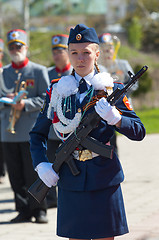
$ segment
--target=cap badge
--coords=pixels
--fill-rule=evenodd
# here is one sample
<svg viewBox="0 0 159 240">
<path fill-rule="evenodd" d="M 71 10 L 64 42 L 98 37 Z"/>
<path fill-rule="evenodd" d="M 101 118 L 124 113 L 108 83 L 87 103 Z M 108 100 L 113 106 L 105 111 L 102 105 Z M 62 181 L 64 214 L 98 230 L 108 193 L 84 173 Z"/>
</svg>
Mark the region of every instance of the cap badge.
<svg viewBox="0 0 159 240">
<path fill-rule="evenodd" d="M 58 44 L 60 42 L 60 38 L 57 36 L 53 38 L 52 41 L 53 44 Z"/>
<path fill-rule="evenodd" d="M 102 39 L 104 42 L 111 43 L 113 42 L 111 36 L 109 35 L 103 35 Z"/>
<path fill-rule="evenodd" d="M 81 34 L 77 34 L 76 36 L 76 40 L 79 41 L 81 40 L 82 36 Z"/>
<path fill-rule="evenodd" d="M 19 37 L 19 33 L 17 32 L 13 32 L 11 35 L 11 39 L 17 39 Z"/>
</svg>

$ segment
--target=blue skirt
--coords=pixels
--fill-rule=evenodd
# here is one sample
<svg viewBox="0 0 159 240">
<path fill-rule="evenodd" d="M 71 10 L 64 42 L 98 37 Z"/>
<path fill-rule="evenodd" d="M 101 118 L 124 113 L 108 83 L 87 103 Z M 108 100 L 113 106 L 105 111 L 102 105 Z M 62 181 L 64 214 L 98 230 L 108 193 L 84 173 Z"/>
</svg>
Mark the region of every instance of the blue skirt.
<svg viewBox="0 0 159 240">
<path fill-rule="evenodd" d="M 69 191 L 59 188 L 58 189 L 58 202 L 57 225 L 57 235 L 62 237 L 71 238 L 82 239 L 86 239 L 105 238 L 122 235 L 128 233 L 128 229 L 125 212 L 122 194 L 120 185 L 119 185 L 96 191 L 84 191 L 86 192 L 78 191 Z"/>
</svg>

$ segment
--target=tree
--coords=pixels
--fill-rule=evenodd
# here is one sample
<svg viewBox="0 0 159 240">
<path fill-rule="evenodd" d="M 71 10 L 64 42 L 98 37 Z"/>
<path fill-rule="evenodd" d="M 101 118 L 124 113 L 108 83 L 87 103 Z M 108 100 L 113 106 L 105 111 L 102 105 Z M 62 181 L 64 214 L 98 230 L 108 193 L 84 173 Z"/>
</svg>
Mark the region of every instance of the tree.
<svg viewBox="0 0 159 240">
<path fill-rule="evenodd" d="M 152 13 L 157 12 L 155 11 L 159 9 L 159 1 L 157 0 L 150 0 L 152 1 L 146 0 L 136 0 L 132 1 L 128 0 L 129 5 L 127 15 L 125 19 L 123 21 L 123 26 L 124 26 L 126 30 L 128 35 L 129 43 L 136 48 L 144 50 L 144 49 L 149 50 L 147 49 L 154 50 L 159 49 L 159 18 L 154 19 Z"/>
<path fill-rule="evenodd" d="M 142 93 L 144 93 L 144 94 L 150 91 L 151 91 L 152 87 L 152 77 L 151 79 L 147 70 L 142 77 L 141 75 L 139 82 L 138 80 L 138 86 L 137 90 L 132 93 L 132 96 L 136 97 L 138 96 Z M 135 69 L 134 67 L 134 72 L 138 72 L 142 67 L 141 65 L 136 65 Z"/>
<path fill-rule="evenodd" d="M 137 49 L 140 49 L 141 47 L 143 34 L 142 30 L 142 26 L 139 19 L 137 18 L 139 17 L 133 17 L 131 22 L 130 23 L 128 30 L 128 39 L 129 43 Z"/>
</svg>

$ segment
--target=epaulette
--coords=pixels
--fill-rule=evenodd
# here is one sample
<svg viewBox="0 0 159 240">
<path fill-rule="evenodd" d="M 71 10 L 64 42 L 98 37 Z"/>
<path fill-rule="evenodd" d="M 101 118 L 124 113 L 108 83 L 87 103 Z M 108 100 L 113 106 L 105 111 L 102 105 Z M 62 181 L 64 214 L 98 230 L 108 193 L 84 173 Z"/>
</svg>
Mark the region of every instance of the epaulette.
<svg viewBox="0 0 159 240">
<path fill-rule="evenodd" d="M 50 85 L 46 91 L 47 95 L 49 95 L 50 100 L 51 99 L 51 95 L 53 86 L 53 84 L 59 81 L 61 79 L 59 78 L 57 79 L 53 79 L 50 84 Z"/>
</svg>

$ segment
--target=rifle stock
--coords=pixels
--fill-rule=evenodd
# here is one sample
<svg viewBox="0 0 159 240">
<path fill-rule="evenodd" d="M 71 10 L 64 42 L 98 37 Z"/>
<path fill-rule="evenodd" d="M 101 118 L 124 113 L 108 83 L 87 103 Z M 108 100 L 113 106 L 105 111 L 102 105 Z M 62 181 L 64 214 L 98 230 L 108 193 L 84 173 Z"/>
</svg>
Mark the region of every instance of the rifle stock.
<svg viewBox="0 0 159 240">
<path fill-rule="evenodd" d="M 77 168 L 77 167 L 73 158 L 72 154 L 77 147 L 81 144 L 82 140 L 86 139 L 88 135 L 92 130 L 94 128 L 95 128 L 101 119 L 101 118 L 94 110 L 93 112 L 88 114 L 85 116 L 76 130 L 76 133 L 72 133 L 70 137 L 58 148 L 55 161 L 53 165 L 53 168 L 57 174 L 65 161 L 68 165 L 71 171 L 74 176 L 78 175 L 80 172 Z M 117 88 L 112 94 L 107 97 L 107 100 L 112 106 L 116 104 L 119 99 L 132 87 L 148 68 L 147 66 L 143 66 L 134 76 L 131 72 L 128 72 L 129 75 L 131 80 L 127 83 L 123 89 L 121 89 Z M 45 197 L 49 189 L 40 179 L 37 179 L 31 186 L 28 190 L 29 193 L 40 203 Z M 110 158 L 112 153 L 112 148 L 110 147 L 109 152 L 110 150 Z M 88 144 L 90 140 L 91 139 L 87 139 L 86 143 Z"/>
</svg>

